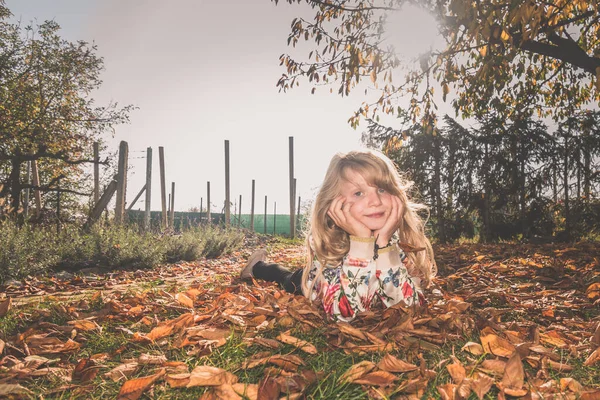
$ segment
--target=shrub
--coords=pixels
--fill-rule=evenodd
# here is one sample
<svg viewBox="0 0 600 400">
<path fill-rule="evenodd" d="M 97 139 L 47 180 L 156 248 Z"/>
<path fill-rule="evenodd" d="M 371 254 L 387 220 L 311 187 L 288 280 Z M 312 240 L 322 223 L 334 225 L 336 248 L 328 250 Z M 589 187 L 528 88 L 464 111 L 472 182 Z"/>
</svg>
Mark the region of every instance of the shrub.
<svg viewBox="0 0 600 400">
<path fill-rule="evenodd" d="M 21 227 L 10 221 L 2 221 L 0 225 L 0 282 L 33 274 L 39 274 L 58 269 L 78 270 L 83 268 L 99 266 L 111 268 L 151 268 L 165 262 L 192 261 L 203 257 L 214 258 L 224 254 L 228 254 L 243 243 L 244 233 L 238 230 L 221 228 L 217 226 L 198 226 L 190 228 L 179 235 L 163 235 L 142 231 L 132 226 L 107 225 L 103 226 L 99 224 L 87 231 L 74 227 L 65 227 L 58 236 L 53 228 L 26 224 Z"/>
<path fill-rule="evenodd" d="M 20 277 L 39 273 L 47 270 L 59 261 L 59 256 L 56 250 L 56 246 L 55 233 L 48 229 L 39 230 L 27 225 L 20 227 L 15 222 L 8 220 L 0 222 L 0 282 L 12 277 Z"/>
</svg>

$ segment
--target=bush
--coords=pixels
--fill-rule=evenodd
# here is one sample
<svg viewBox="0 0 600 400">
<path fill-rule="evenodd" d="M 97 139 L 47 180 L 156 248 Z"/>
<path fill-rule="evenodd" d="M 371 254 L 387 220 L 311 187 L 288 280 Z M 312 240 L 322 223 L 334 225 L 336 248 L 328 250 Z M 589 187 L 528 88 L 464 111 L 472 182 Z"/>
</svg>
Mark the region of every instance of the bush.
<svg viewBox="0 0 600 400">
<path fill-rule="evenodd" d="M 190 228 L 179 235 L 163 235 L 141 231 L 135 227 L 112 225 L 97 225 L 87 231 L 74 227 L 65 227 L 58 236 L 53 228 L 26 224 L 20 227 L 12 221 L 2 221 L 0 225 L 0 283 L 10 278 L 21 278 L 28 275 L 45 273 L 52 270 L 65 269 L 73 271 L 88 267 L 105 267 L 113 269 L 126 268 L 151 268 L 165 262 L 192 261 L 203 257 L 214 258 L 232 251 L 240 247 L 244 239 L 242 231 L 211 226 L 198 226 Z"/>
<path fill-rule="evenodd" d="M 39 230 L 27 225 L 19 227 L 13 222 L 8 220 L 0 222 L 0 283 L 12 277 L 21 277 L 46 271 L 58 262 L 60 258 L 56 248 L 55 232 L 48 229 Z"/>
<path fill-rule="evenodd" d="M 180 260 L 187 261 L 191 261 L 196 260 L 202 257 L 211 258 L 215 258 L 223 254 L 228 254 L 235 249 L 240 247 L 244 239 L 244 235 L 241 231 L 233 229 L 227 229 L 212 225 L 197 225 L 186 230 L 179 235 L 166 237 L 166 261 L 171 262 Z"/>
</svg>

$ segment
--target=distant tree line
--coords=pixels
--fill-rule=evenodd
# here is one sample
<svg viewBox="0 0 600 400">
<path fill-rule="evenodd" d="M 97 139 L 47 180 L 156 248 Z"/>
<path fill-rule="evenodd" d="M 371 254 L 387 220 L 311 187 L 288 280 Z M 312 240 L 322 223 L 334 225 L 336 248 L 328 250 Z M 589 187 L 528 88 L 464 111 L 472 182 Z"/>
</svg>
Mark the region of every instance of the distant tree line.
<svg viewBox="0 0 600 400">
<path fill-rule="evenodd" d="M 371 120 L 362 141 L 383 149 L 413 181 L 424 202 L 430 206 L 430 225 L 434 235 L 440 242 L 448 242 L 463 238 L 477 238 L 483 241 L 493 241 L 501 239 L 567 240 L 600 235 L 600 111 L 580 110 L 574 112 L 552 130 L 542 121 L 530 117 L 509 121 L 493 113 L 477 120 L 476 127 L 466 127 L 449 116 L 444 117 L 442 127 L 433 129 L 411 121 L 407 113 L 404 120 L 406 129 L 395 130 Z"/>
</svg>

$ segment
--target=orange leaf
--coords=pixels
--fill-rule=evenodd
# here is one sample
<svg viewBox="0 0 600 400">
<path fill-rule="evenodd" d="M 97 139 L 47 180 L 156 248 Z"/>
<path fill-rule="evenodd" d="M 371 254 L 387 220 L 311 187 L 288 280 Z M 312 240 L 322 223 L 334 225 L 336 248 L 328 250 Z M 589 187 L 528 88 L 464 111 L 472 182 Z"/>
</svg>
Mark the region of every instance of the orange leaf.
<svg viewBox="0 0 600 400">
<path fill-rule="evenodd" d="M 9 297 L 7 299 L 1 302 L 0 303 L 0 317 L 4 317 L 12 307 L 12 299 L 13 298 Z"/>
<path fill-rule="evenodd" d="M 175 299 L 182 305 L 189 308 L 193 308 L 194 307 L 194 303 L 192 299 L 189 298 L 186 294 L 182 293 L 178 293 L 175 295 Z"/>
<path fill-rule="evenodd" d="M 165 375 L 165 370 L 163 369 L 156 374 L 140 378 L 133 379 L 125 382 L 121 388 L 119 393 L 116 400 L 136 400 L 147 390 L 159 379 Z"/>
<path fill-rule="evenodd" d="M 356 384 L 361 384 L 373 386 L 390 386 L 398 378 L 393 374 L 386 371 L 375 371 L 366 374 L 352 382 Z"/>
<path fill-rule="evenodd" d="M 595 349 L 585 361 L 583 364 L 586 366 L 591 366 L 595 364 L 599 361 L 600 361 L 600 347 Z"/>
<path fill-rule="evenodd" d="M 87 382 L 93 380 L 96 376 L 98 372 L 98 368 L 93 360 L 88 358 L 84 358 L 79 361 L 72 374 L 72 379 L 76 381 Z"/>
<path fill-rule="evenodd" d="M 117 382 L 122 379 L 128 377 L 136 372 L 139 366 L 138 362 L 131 362 L 129 363 L 125 363 L 118 366 L 114 368 L 110 371 L 105 373 L 104 376 L 111 379 L 115 382 Z"/>
<path fill-rule="evenodd" d="M 309 354 L 316 355 L 318 352 L 315 346 L 308 342 L 287 334 L 283 333 L 277 336 L 278 340 L 284 343 L 292 345 Z"/>
<path fill-rule="evenodd" d="M 219 386 L 223 384 L 230 384 L 237 383 L 237 376 L 227 371 L 220 368 L 204 365 L 195 367 L 190 375 L 187 387 L 204 386 Z"/>
<path fill-rule="evenodd" d="M 377 365 L 379 369 L 390 372 L 403 373 L 413 371 L 419 369 L 416 365 L 408 363 L 388 353 L 387 353 Z"/>
<path fill-rule="evenodd" d="M 351 366 L 339 379 L 340 382 L 344 382 L 349 383 L 353 382 L 374 369 L 376 366 L 373 362 L 365 360 Z"/>
<path fill-rule="evenodd" d="M 68 321 L 67 324 L 72 326 L 77 329 L 81 331 L 86 331 L 99 330 L 101 329 L 99 325 L 93 321 L 87 320 L 75 320 L 71 321 Z"/>
<path fill-rule="evenodd" d="M 257 396 L 257 400 L 266 400 L 279 399 L 280 393 L 281 393 L 281 389 L 278 383 L 274 379 L 268 376 L 259 383 Z"/>
<path fill-rule="evenodd" d="M 478 356 L 484 354 L 484 350 L 482 346 L 478 343 L 472 342 L 467 342 L 460 350 L 467 351 L 472 354 Z"/>
<path fill-rule="evenodd" d="M 437 387 L 438 392 L 439 392 L 442 399 L 445 400 L 454 400 L 457 396 L 456 397 L 457 384 L 448 383 L 447 384 L 441 385 Z"/>
<path fill-rule="evenodd" d="M 472 378 L 471 387 L 472 390 L 477 396 L 480 400 L 484 398 L 485 394 L 487 394 L 491 388 L 494 380 L 488 376 L 484 374 L 478 374 L 478 376 Z"/>
<path fill-rule="evenodd" d="M 492 333 L 488 334 L 480 337 L 481 342 L 484 350 L 494 355 L 495 355 L 507 358 L 511 356 L 514 352 L 515 348 L 511 343 L 504 339 Z"/>
<path fill-rule="evenodd" d="M 453 363 L 446 366 L 447 369 L 454 383 L 459 384 L 465 379 L 466 375 L 466 371 L 464 367 L 460 362 L 458 359 L 454 359 Z"/>
<path fill-rule="evenodd" d="M 165 324 L 156 327 L 149 333 L 145 337 L 151 340 L 155 341 L 164 337 L 168 336 L 172 333 L 173 329 L 173 326 L 169 324 Z"/>
<path fill-rule="evenodd" d="M 190 378 L 191 374 L 189 373 L 182 373 L 180 374 L 175 374 L 167 375 L 166 378 L 166 382 L 172 387 L 187 387 L 190 381 Z"/>
<path fill-rule="evenodd" d="M 343 333 L 354 337 L 359 339 L 366 340 L 367 340 L 367 338 L 365 334 L 360 330 L 354 327 L 347 323 L 339 322 L 336 325 L 340 330 Z"/>
<path fill-rule="evenodd" d="M 516 350 L 507 362 L 503 377 L 500 385 L 503 392 L 509 395 L 518 397 L 526 395 L 528 390 L 523 389 L 525 376 L 521 358 Z"/>
</svg>

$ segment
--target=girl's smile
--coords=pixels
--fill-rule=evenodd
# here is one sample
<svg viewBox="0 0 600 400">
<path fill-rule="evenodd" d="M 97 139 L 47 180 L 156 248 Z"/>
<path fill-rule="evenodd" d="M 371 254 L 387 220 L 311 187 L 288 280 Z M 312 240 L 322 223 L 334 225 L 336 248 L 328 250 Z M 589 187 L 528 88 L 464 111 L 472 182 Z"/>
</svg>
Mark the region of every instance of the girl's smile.
<svg viewBox="0 0 600 400">
<path fill-rule="evenodd" d="M 392 195 L 383 189 L 369 184 L 362 175 L 350 169 L 345 172 L 345 178 L 341 184 L 340 193 L 343 198 L 345 203 L 351 204 L 350 213 L 353 217 L 366 226 L 373 232 L 382 228 L 391 212 L 392 206 Z"/>
</svg>

